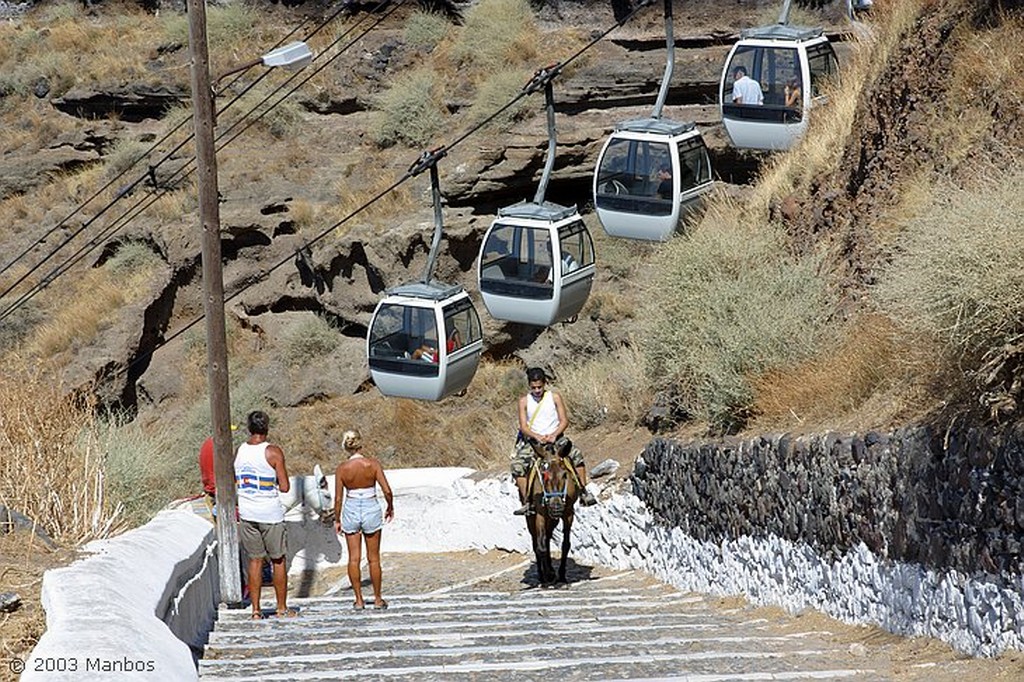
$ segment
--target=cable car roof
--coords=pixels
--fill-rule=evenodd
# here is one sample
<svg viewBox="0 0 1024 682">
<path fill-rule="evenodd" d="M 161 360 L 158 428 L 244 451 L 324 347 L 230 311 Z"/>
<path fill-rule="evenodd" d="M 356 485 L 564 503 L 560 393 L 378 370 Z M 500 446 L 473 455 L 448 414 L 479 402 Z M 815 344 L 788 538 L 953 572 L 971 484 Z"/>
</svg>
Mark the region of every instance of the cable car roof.
<svg viewBox="0 0 1024 682">
<path fill-rule="evenodd" d="M 742 30 L 740 34 L 741 39 L 789 40 L 794 41 L 804 41 L 819 37 L 824 32 L 822 27 L 803 27 L 784 24 L 774 24 L 765 26 Z"/>
<path fill-rule="evenodd" d="M 579 214 L 576 206 L 567 207 L 547 201 L 541 204 L 523 201 L 507 207 L 499 208 L 498 213 L 499 217 L 509 217 L 542 220 L 550 222 L 557 222 Z"/>
<path fill-rule="evenodd" d="M 438 301 L 444 300 L 463 292 L 462 285 L 445 283 L 432 280 L 428 283 L 415 282 L 399 285 L 386 291 L 387 296 L 405 297 Z"/>
<path fill-rule="evenodd" d="M 681 123 L 666 119 L 654 118 L 650 118 L 638 119 L 621 122 L 616 125 L 615 132 L 622 131 L 659 134 L 666 135 L 677 136 L 695 129 L 695 123 L 691 122 L 685 122 Z"/>
</svg>

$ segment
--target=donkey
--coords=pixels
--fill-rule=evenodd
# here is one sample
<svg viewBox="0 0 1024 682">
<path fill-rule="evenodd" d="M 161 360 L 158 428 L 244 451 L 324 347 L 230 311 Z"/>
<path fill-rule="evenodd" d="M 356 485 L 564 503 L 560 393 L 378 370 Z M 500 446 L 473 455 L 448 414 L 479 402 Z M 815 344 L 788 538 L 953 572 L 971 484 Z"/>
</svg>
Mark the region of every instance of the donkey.
<svg viewBox="0 0 1024 682">
<path fill-rule="evenodd" d="M 569 443 L 558 452 L 554 443 L 542 443 L 531 441 L 536 456 L 529 476 L 528 493 L 535 513 L 526 517 L 536 558 L 539 580 L 542 585 L 548 586 L 556 582 L 566 582 L 566 567 L 571 545 L 570 536 L 578 490 L 572 464 L 567 458 Z M 550 553 L 551 537 L 560 520 L 562 524 L 562 542 L 559 568 L 556 577 Z"/>
</svg>

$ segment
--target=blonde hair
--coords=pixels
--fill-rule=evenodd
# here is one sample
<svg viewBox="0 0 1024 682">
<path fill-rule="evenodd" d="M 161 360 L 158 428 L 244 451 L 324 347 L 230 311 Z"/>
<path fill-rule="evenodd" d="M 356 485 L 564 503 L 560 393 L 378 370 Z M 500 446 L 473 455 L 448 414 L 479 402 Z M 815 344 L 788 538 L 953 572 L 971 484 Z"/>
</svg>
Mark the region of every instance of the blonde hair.
<svg viewBox="0 0 1024 682">
<path fill-rule="evenodd" d="M 342 437 L 342 446 L 345 451 L 350 452 L 356 452 L 362 448 L 362 443 L 361 436 L 358 430 L 353 429 L 345 432 Z"/>
</svg>

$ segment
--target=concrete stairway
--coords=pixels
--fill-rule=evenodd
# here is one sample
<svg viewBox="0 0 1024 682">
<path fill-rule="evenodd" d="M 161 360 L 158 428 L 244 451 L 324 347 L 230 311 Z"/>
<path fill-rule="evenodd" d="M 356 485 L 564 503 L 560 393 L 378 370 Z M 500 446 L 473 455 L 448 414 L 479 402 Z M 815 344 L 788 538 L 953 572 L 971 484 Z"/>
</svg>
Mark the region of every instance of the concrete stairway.
<svg viewBox="0 0 1024 682">
<path fill-rule="evenodd" d="M 877 660 L 851 658 L 846 646 L 820 631 L 807 631 L 754 617 L 746 607 L 727 608 L 698 596 L 683 594 L 638 572 L 610 572 L 603 577 L 594 577 L 555 589 L 495 589 L 492 581 L 471 582 L 425 593 L 388 594 L 390 609 L 354 611 L 348 597 L 321 597 L 292 600 L 301 616 L 289 619 L 248 620 L 248 611 L 221 611 L 198 671 L 203 680 L 470 680 L 618 680 L 765 680 L 890 679 L 884 671 L 872 669 Z"/>
</svg>

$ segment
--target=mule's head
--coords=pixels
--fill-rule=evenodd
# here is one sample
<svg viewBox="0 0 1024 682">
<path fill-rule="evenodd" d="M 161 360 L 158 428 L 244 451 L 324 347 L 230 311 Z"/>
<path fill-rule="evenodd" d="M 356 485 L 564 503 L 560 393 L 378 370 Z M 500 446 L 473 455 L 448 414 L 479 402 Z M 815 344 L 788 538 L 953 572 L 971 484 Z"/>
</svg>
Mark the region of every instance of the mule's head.
<svg viewBox="0 0 1024 682">
<path fill-rule="evenodd" d="M 538 467 L 539 481 L 543 490 L 541 498 L 542 505 L 551 517 L 558 518 L 563 515 L 567 501 L 569 489 L 571 484 L 569 474 L 566 468 L 564 458 L 554 443 L 533 443 L 533 447 L 538 459 Z"/>
</svg>

